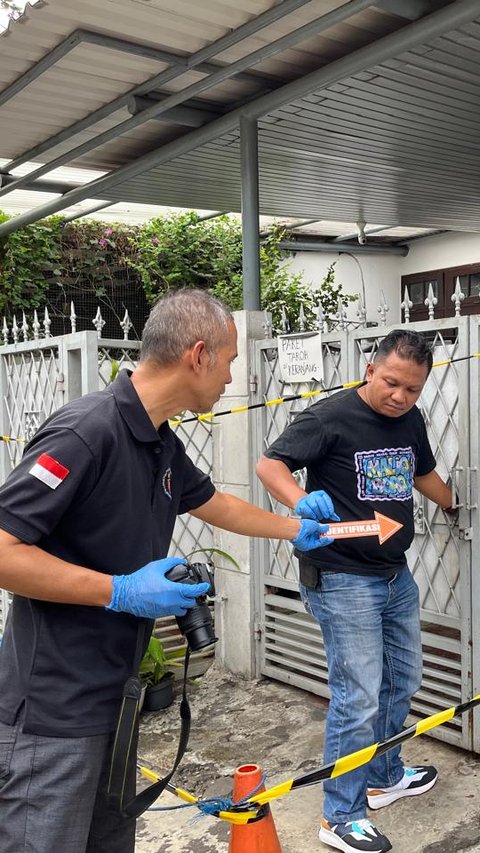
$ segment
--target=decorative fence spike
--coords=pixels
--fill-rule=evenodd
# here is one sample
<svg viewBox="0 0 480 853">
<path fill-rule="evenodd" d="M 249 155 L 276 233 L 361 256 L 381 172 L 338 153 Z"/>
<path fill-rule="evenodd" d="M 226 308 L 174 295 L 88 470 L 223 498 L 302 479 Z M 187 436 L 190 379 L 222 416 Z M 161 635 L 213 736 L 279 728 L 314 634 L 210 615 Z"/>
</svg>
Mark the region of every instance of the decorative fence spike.
<svg viewBox="0 0 480 853">
<path fill-rule="evenodd" d="M 306 320 L 303 306 L 302 302 L 300 305 L 298 321 L 299 323 L 299 329 L 301 332 L 305 331 L 305 324 Z"/>
<path fill-rule="evenodd" d="M 97 311 L 95 317 L 92 322 L 97 332 L 98 338 L 101 338 L 102 330 L 104 326 L 106 321 L 103 320 L 101 313 L 100 306 L 98 306 Z"/>
<path fill-rule="evenodd" d="M 413 306 L 412 302 L 409 295 L 408 287 L 405 287 L 404 295 L 404 299 L 401 304 L 401 307 L 404 311 L 404 323 L 409 323 L 410 319 L 410 310 Z"/>
<path fill-rule="evenodd" d="M 430 282 L 428 290 L 427 298 L 424 300 L 424 304 L 428 307 L 428 319 L 433 321 L 434 317 L 434 309 L 437 304 L 438 300 L 434 294 L 432 283 Z"/>
<path fill-rule="evenodd" d="M 387 314 L 390 309 L 386 301 L 385 295 L 383 289 L 380 292 L 381 301 L 379 306 L 377 310 L 380 315 L 381 325 L 385 326 L 387 321 Z"/>
<path fill-rule="evenodd" d="M 75 309 L 73 301 L 71 301 L 70 310 L 70 316 L 71 332 L 74 333 L 76 332 L 76 322 L 77 316 L 75 312 Z"/>
<path fill-rule="evenodd" d="M 321 303 L 318 304 L 316 311 L 316 327 L 319 332 L 324 332 L 325 328 L 325 317 Z"/>
<path fill-rule="evenodd" d="M 262 327 L 264 330 L 266 340 L 272 338 L 272 325 L 271 316 L 266 309 L 264 312 L 264 319 L 262 323 Z"/>
<path fill-rule="evenodd" d="M 17 324 L 16 317 L 17 316 L 13 315 L 12 329 L 12 333 L 13 343 L 18 343 L 19 339 L 19 328 Z"/>
<path fill-rule="evenodd" d="M 360 326 L 365 327 L 366 325 L 367 311 L 362 298 L 360 298 L 359 307 L 356 313 L 356 315 L 359 320 Z"/>
<path fill-rule="evenodd" d="M 28 334 L 29 328 L 28 323 L 26 319 L 25 312 L 22 312 L 22 325 L 21 329 L 24 342 L 28 340 Z"/>
<path fill-rule="evenodd" d="M 51 325 L 51 321 L 49 315 L 48 309 L 46 306 L 44 313 L 44 330 L 45 338 L 49 338 L 52 337 L 50 329 Z"/>
<path fill-rule="evenodd" d="M 133 324 L 130 319 L 127 308 L 123 319 L 120 323 L 120 325 L 123 330 L 123 334 L 124 340 L 128 340 L 129 336 L 129 332 Z"/>
<path fill-rule="evenodd" d="M 451 297 L 451 301 L 455 303 L 455 316 L 459 318 L 461 311 L 461 303 L 465 298 L 465 294 L 462 292 L 459 278 L 457 275 L 455 290 Z"/>
<path fill-rule="evenodd" d="M 339 297 L 338 301 L 338 305 L 337 312 L 335 316 L 341 329 L 344 330 L 346 329 L 348 324 L 347 317 L 347 313 L 342 301 Z"/>
<path fill-rule="evenodd" d="M 34 313 L 34 317 L 32 325 L 33 333 L 34 340 L 39 340 L 40 337 L 41 325 L 38 318 L 37 310 L 35 308 Z"/>
<path fill-rule="evenodd" d="M 5 317 L 4 316 L 3 321 L 2 333 L 3 337 L 4 345 L 8 345 L 9 341 L 9 331 L 7 322 Z"/>
<path fill-rule="evenodd" d="M 284 307 L 282 307 L 281 314 L 281 325 L 282 331 L 285 335 L 286 334 L 290 332 L 290 324 Z"/>
</svg>

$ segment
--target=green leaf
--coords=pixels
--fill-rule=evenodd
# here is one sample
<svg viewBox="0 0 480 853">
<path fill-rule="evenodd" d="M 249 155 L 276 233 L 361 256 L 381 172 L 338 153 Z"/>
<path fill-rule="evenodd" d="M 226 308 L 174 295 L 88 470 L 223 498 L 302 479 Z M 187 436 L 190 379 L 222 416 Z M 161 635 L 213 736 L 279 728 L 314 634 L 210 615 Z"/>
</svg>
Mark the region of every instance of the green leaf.
<svg viewBox="0 0 480 853">
<path fill-rule="evenodd" d="M 213 547 L 211 548 L 201 549 L 197 549 L 193 551 L 186 555 L 186 559 L 190 559 L 190 557 L 196 554 L 202 553 L 207 555 L 217 554 L 231 562 L 238 569 L 240 569 L 240 566 L 236 560 L 227 552 L 217 548 Z"/>
</svg>

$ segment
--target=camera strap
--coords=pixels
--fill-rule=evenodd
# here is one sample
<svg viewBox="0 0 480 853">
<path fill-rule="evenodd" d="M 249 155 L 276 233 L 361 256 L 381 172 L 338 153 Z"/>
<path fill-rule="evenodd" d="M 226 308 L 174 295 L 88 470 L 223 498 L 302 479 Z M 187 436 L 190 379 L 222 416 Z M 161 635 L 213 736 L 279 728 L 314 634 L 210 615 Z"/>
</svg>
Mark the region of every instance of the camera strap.
<svg viewBox="0 0 480 853">
<path fill-rule="evenodd" d="M 109 805 L 126 818 L 135 818 L 140 816 L 160 795 L 169 783 L 183 756 L 189 740 L 191 715 L 186 689 L 190 650 L 187 645 L 183 682 L 183 691 L 180 709 L 181 729 L 179 742 L 173 767 L 167 775 L 142 791 L 129 801 L 125 803 L 125 793 L 128 767 L 131 761 L 137 759 L 132 753 L 132 747 L 136 740 L 135 736 L 138 726 L 140 701 L 142 689 L 141 681 L 137 675 L 131 676 L 125 683 L 121 708 L 113 746 L 108 791 Z M 143 619 L 138 631 L 135 658 L 135 672 L 138 672 L 143 652 L 146 629 L 152 623 Z"/>
</svg>

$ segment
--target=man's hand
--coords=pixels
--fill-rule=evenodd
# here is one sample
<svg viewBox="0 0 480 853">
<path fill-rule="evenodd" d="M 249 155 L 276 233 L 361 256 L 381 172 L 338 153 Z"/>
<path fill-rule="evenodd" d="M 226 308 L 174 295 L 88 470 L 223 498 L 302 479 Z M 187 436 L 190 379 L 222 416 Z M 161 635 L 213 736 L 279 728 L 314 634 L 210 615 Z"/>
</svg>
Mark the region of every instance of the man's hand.
<svg viewBox="0 0 480 853">
<path fill-rule="evenodd" d="M 112 598 L 106 609 L 130 613 L 136 616 L 154 619 L 167 615 L 184 616 L 187 610 L 195 605 L 195 599 L 206 593 L 209 588 L 209 583 L 191 584 L 170 581 L 165 575 L 178 564 L 185 564 L 186 560 L 176 557 L 172 557 L 151 562 L 130 575 L 113 575 L 113 589 Z"/>
<path fill-rule="evenodd" d="M 300 530 L 295 539 L 291 540 L 292 544 L 300 551 L 308 551 L 331 544 L 335 540 L 331 537 L 323 535 L 329 532 L 329 526 L 325 524 L 320 524 L 315 521 L 308 519 L 302 519 Z"/>
<path fill-rule="evenodd" d="M 455 504 L 448 507 L 444 507 L 443 510 L 447 515 L 455 517 L 458 514 L 460 506 L 459 504 Z"/>
<path fill-rule="evenodd" d="M 339 516 L 335 513 L 333 503 L 329 495 L 324 490 L 317 490 L 301 497 L 298 501 L 295 507 L 295 512 L 302 518 L 317 520 L 328 519 L 340 521 Z"/>
</svg>

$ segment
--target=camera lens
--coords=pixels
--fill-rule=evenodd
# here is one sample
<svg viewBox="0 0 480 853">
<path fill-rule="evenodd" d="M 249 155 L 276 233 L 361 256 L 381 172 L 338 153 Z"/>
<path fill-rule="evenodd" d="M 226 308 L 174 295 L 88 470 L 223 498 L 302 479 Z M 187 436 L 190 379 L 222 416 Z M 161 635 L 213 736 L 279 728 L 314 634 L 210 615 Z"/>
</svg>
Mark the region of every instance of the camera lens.
<svg viewBox="0 0 480 853">
<path fill-rule="evenodd" d="M 205 602 L 198 604 L 190 610 L 183 616 L 177 618 L 177 623 L 189 646 L 192 651 L 197 651 L 215 643 L 217 639 L 214 634 L 213 621 L 208 604 Z"/>
</svg>

